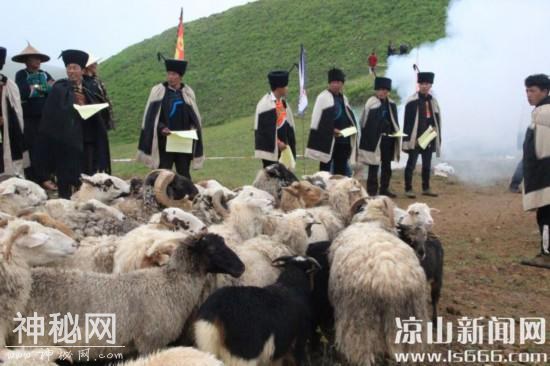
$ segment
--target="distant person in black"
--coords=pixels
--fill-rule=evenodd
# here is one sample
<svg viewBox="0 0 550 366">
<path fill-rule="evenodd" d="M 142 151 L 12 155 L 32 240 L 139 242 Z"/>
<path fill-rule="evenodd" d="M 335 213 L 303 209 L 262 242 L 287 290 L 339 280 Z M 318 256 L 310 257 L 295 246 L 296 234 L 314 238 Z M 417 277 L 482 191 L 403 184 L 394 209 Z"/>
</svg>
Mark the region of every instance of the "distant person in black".
<svg viewBox="0 0 550 366">
<path fill-rule="evenodd" d="M 428 196 L 436 197 L 438 195 L 432 191 L 430 187 L 431 162 L 434 151 L 437 157 L 440 157 L 441 147 L 441 118 L 439 105 L 437 100 L 430 93 L 434 79 L 434 73 L 428 72 L 419 72 L 417 76 L 417 81 L 419 85 L 419 91 L 409 98 L 405 106 L 404 125 L 404 134 L 402 146 L 404 152 L 408 153 L 408 158 L 405 170 L 405 195 L 409 198 L 416 198 L 412 185 L 413 175 L 419 155 L 422 157 L 422 194 Z M 424 149 L 418 144 L 418 140 L 431 126 L 438 135 Z"/>
<path fill-rule="evenodd" d="M 50 60 L 50 57 L 41 53 L 29 44 L 20 54 L 12 56 L 12 61 L 25 64 L 26 68 L 18 71 L 15 76 L 15 79 L 20 91 L 23 114 L 25 125 L 24 135 L 25 143 L 30 154 L 31 166 L 25 170 L 25 178 L 38 182 L 35 170 L 38 156 L 49 153 L 43 149 L 45 144 L 37 141 L 38 131 L 45 102 L 51 90 L 54 81 L 49 73 L 40 69 L 41 64 Z M 50 189 L 56 189 L 55 184 L 49 179 L 45 182 L 45 188 Z"/>
<path fill-rule="evenodd" d="M 343 89 L 345 81 L 345 75 L 343 71 L 335 68 L 328 71 L 328 88 L 318 95 L 313 110 L 310 131 L 305 156 L 312 159 L 320 161 L 320 170 L 330 172 L 332 167 L 333 174 L 345 175 L 349 172 L 347 168 L 349 159 L 354 166 L 356 155 L 357 134 L 345 137 L 341 135 L 341 131 L 350 127 L 356 127 L 356 123 L 354 115 L 347 98 L 343 93 Z"/>
<path fill-rule="evenodd" d="M 387 48 L 387 55 L 388 57 L 396 54 L 396 50 L 391 41 L 390 41 Z"/>
<path fill-rule="evenodd" d="M 39 133 L 44 139 L 54 165 L 54 169 L 57 180 L 60 198 L 70 199 L 72 192 L 79 187 L 81 173 L 91 174 L 110 171 L 110 160 L 107 136 L 105 126 L 99 112 L 84 121 L 73 105 L 85 105 L 99 103 L 83 83 L 83 71 L 88 59 L 88 54 L 79 50 L 64 50 L 61 55 L 66 68 L 68 78 L 59 80 L 54 84 L 44 107 Z M 46 178 L 42 175 L 42 179 Z"/>
</svg>

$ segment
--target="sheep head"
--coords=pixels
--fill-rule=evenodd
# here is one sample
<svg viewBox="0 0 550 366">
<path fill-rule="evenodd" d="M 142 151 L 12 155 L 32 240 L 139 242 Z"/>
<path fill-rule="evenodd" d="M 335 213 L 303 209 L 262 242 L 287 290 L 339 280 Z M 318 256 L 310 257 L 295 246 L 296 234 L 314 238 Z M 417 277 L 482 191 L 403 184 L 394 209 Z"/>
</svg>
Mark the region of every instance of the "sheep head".
<svg viewBox="0 0 550 366">
<path fill-rule="evenodd" d="M 165 207 L 177 207 L 190 212 L 192 208 L 192 200 L 198 192 L 197 188 L 193 184 L 190 180 L 184 177 L 180 176 L 169 170 L 159 170 L 154 172 L 158 173 L 153 185 L 154 195 L 158 203 Z M 147 177 L 146 182 L 149 180 Z"/>
<path fill-rule="evenodd" d="M 270 165 L 264 169 L 265 172 L 268 177 L 274 178 L 280 181 L 283 187 L 290 185 L 294 182 L 298 181 L 297 177 L 288 169 L 284 165 L 279 163 L 274 164 Z"/>
<path fill-rule="evenodd" d="M 38 185 L 33 182 L 14 177 L 3 181 L 0 184 L 0 195 L 2 205 L 0 206 L 0 210 L 4 211 L 11 214 L 15 214 L 15 211 L 30 207 L 38 206 L 44 203 L 48 199 L 46 192 Z"/>
<path fill-rule="evenodd" d="M 272 263 L 273 266 L 281 268 L 285 268 L 289 266 L 294 266 L 302 270 L 307 274 L 316 272 L 322 268 L 320 264 L 319 264 L 317 260 L 311 257 L 301 256 L 285 256 L 275 259 Z"/>
<path fill-rule="evenodd" d="M 103 173 L 97 173 L 92 176 L 89 176 L 85 174 L 81 174 L 80 180 L 83 183 L 78 192 L 73 195 L 74 199 L 79 199 L 83 200 L 96 199 L 104 203 L 108 203 L 117 198 L 129 195 L 131 187 L 129 183 L 119 178 Z"/>
<path fill-rule="evenodd" d="M 298 181 L 293 183 L 289 186 L 283 188 L 283 196 L 281 204 L 282 211 L 288 211 L 297 208 L 308 208 L 313 207 L 328 199 L 328 194 L 321 188 L 307 181 Z M 295 201 L 295 204 L 290 204 L 291 207 L 282 207 L 286 205 L 293 202 L 291 201 Z M 290 195 L 291 197 L 285 197 L 285 195 Z M 294 199 L 290 198 L 294 197 Z"/>
<path fill-rule="evenodd" d="M 425 227 L 421 226 L 414 226 L 399 224 L 398 227 L 398 232 L 399 236 L 403 241 L 411 246 L 415 251 L 417 255 L 420 260 L 424 259 L 425 255 L 425 244 L 428 237 L 428 232 Z"/>
<path fill-rule="evenodd" d="M 193 215 L 181 209 L 173 207 L 171 207 L 163 210 L 160 216 L 160 223 L 173 230 L 179 230 L 184 231 L 191 234 L 198 234 L 207 230 L 206 226 L 203 222 Z"/>
<path fill-rule="evenodd" d="M 200 268 L 198 269 L 209 273 L 223 273 L 228 274 L 236 278 L 240 277 L 245 272 L 245 267 L 243 263 L 239 258 L 225 243 L 224 239 L 218 235 L 209 233 L 191 236 L 185 239 L 179 246 L 171 259 L 169 266 L 178 265 L 183 261 L 181 257 L 186 256 L 190 254 L 193 259 L 193 263 Z"/>
<path fill-rule="evenodd" d="M 18 251 L 22 253 L 27 262 L 31 266 L 36 266 L 48 264 L 62 257 L 74 254 L 78 248 L 79 244 L 73 239 L 64 234 L 58 230 L 44 226 L 36 222 L 15 219 L 9 222 L 4 231 L 4 253 L 11 253 L 13 246 L 17 246 Z"/>
<path fill-rule="evenodd" d="M 430 208 L 427 204 L 418 202 L 412 204 L 408 206 L 407 210 L 407 216 L 404 217 L 402 221 L 403 224 L 408 225 L 418 226 L 420 225 L 425 227 L 428 231 L 432 229 L 434 221 L 431 215 L 432 212 L 436 213 L 440 212 L 439 210 L 434 208 Z"/>
</svg>

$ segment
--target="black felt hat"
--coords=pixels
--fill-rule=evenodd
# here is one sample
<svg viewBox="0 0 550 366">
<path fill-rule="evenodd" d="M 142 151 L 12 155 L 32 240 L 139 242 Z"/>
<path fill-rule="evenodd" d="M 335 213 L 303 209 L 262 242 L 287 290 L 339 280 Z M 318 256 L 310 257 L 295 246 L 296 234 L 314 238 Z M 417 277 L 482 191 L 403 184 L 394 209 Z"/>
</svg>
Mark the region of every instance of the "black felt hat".
<svg viewBox="0 0 550 366">
<path fill-rule="evenodd" d="M 286 71 L 282 70 L 279 70 L 275 71 L 271 71 L 268 75 L 269 84 L 270 84 L 272 90 L 274 90 L 278 88 L 286 87 L 288 85 L 289 77 L 289 73 Z"/>
<path fill-rule="evenodd" d="M 89 57 L 88 53 L 85 52 L 80 50 L 68 49 L 70 50 L 66 50 L 62 51 L 61 56 L 66 67 L 70 64 L 76 64 L 80 66 L 81 68 L 85 68 Z"/>
<path fill-rule="evenodd" d="M 434 80 L 434 76 L 435 76 L 433 72 L 419 72 L 417 76 L 417 82 L 420 83 L 428 83 L 433 84 Z"/>
<path fill-rule="evenodd" d="M 345 74 L 343 71 L 337 68 L 333 68 L 328 71 L 328 82 L 337 81 L 345 82 L 346 75 Z"/>
<path fill-rule="evenodd" d="M 175 72 L 182 76 L 185 74 L 188 62 L 184 60 L 172 59 L 164 59 L 166 71 L 170 71 Z"/>
<path fill-rule="evenodd" d="M 392 81 L 390 78 L 382 77 L 376 77 L 374 83 L 374 88 L 375 90 L 384 89 L 391 90 L 392 86 Z"/>
</svg>

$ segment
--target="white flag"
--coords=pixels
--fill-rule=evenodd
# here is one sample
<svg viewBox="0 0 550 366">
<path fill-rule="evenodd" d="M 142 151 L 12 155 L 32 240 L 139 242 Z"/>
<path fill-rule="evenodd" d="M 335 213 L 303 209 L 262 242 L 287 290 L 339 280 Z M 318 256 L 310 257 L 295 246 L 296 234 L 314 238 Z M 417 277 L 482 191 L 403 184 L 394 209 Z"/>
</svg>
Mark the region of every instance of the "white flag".
<svg viewBox="0 0 550 366">
<path fill-rule="evenodd" d="M 306 88 L 306 74 L 307 70 L 306 63 L 306 53 L 302 44 L 301 46 L 300 59 L 298 67 L 299 79 L 299 92 L 300 92 L 298 104 L 298 114 L 303 116 L 308 105 L 308 102 Z"/>
</svg>

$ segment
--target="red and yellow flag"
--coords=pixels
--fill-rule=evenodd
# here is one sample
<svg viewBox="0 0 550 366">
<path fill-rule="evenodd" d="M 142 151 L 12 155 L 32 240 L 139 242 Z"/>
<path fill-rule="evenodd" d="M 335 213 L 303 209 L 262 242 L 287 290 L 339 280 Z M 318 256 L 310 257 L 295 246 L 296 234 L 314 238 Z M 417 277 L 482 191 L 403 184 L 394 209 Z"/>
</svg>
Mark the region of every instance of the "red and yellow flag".
<svg viewBox="0 0 550 366">
<path fill-rule="evenodd" d="M 177 39 L 174 57 L 175 59 L 182 60 L 184 59 L 184 36 L 183 15 L 183 8 L 181 8 L 181 10 L 177 34 Z"/>
</svg>

